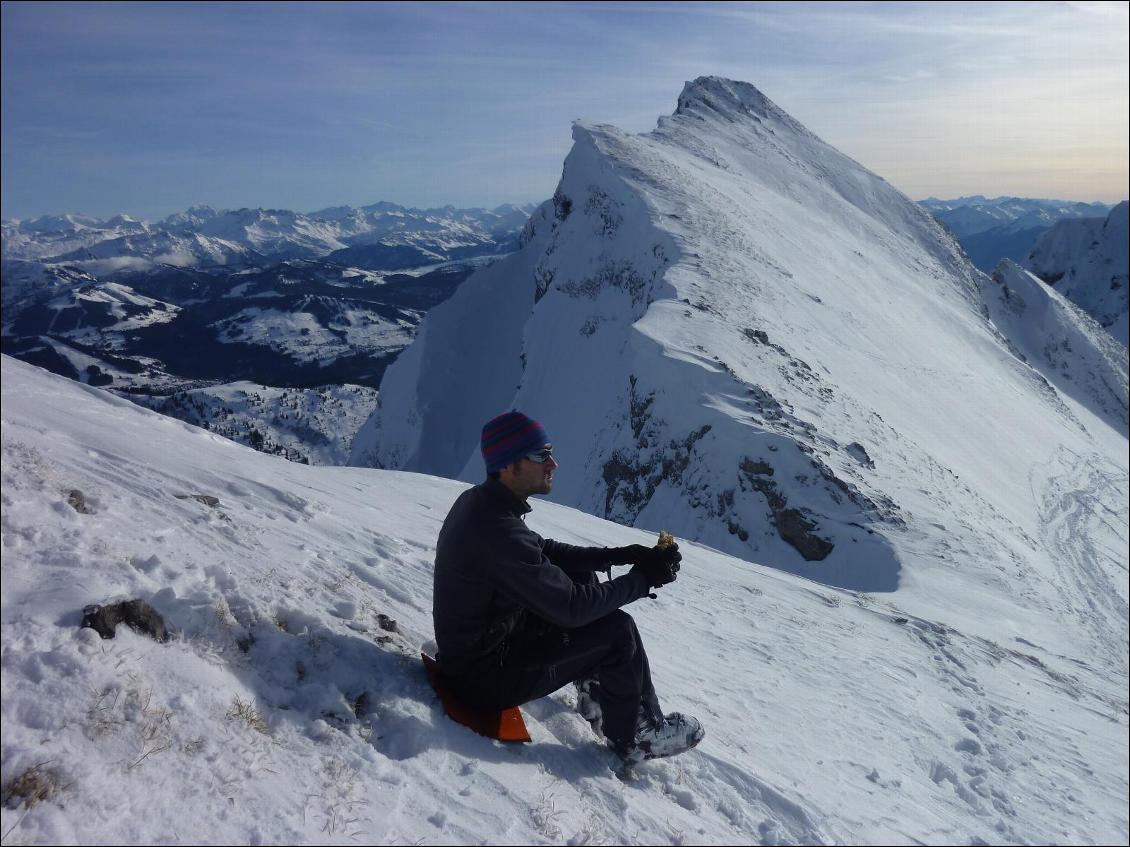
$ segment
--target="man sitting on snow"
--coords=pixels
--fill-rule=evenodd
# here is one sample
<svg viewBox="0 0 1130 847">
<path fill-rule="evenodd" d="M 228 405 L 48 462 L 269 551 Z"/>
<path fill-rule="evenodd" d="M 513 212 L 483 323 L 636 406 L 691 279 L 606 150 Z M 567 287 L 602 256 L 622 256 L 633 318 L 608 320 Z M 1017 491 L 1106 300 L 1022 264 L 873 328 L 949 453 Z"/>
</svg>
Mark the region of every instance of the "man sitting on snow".
<svg viewBox="0 0 1130 847">
<path fill-rule="evenodd" d="M 463 493 L 452 507 L 439 534 L 435 566 L 433 614 L 439 666 L 456 696 L 471 707 L 486 710 L 506 709 L 542 697 L 574 681 L 578 686 L 578 709 L 627 762 L 673 755 L 694 747 L 705 736 L 699 721 L 677 713 L 663 716 L 653 687 L 647 657 L 632 617 L 619 608 L 676 579 L 681 558 L 676 545 L 650 548 L 638 544 L 620 548 L 580 547 L 542 538 L 524 524 L 530 494 L 549 494 L 557 466 L 547 434 L 539 423 L 514 410 L 493 419 L 482 428 L 481 448 L 489 479 Z M 595 574 L 619 564 L 634 565 L 629 573 L 601 583 Z"/>
</svg>

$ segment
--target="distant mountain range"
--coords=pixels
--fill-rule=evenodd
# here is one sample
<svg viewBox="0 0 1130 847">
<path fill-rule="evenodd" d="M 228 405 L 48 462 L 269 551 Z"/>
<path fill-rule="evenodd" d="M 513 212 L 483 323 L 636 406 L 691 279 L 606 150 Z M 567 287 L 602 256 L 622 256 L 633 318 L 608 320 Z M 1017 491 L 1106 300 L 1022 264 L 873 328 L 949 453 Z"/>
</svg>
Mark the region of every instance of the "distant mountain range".
<svg viewBox="0 0 1130 847">
<path fill-rule="evenodd" d="M 1105 218 L 1112 206 L 1097 202 L 1088 203 L 1072 201 L 1010 197 L 988 198 L 976 195 L 949 200 L 942 200 L 932 197 L 920 202 L 954 234 L 974 265 L 986 272 L 992 271 L 1001 260 L 1007 258 L 1019 263 L 1023 262 L 1038 238 L 1062 219 Z"/>
<path fill-rule="evenodd" d="M 381 202 L 363 207 L 334 207 L 311 213 L 263 209 L 218 210 L 199 205 L 151 224 L 123 215 L 104 220 L 73 214 L 3 222 L 3 258 L 69 265 L 101 276 L 121 270 L 147 270 L 160 265 L 206 269 L 259 267 L 285 259 L 322 258 L 338 264 L 384 270 L 402 269 L 509 251 L 516 247 L 516 238 L 534 206 L 503 205 L 493 209 L 417 209 Z"/>
<path fill-rule="evenodd" d="M 298 408 L 318 409 L 332 387 L 352 386 L 342 402 L 372 406 L 385 369 L 412 340 L 427 310 L 449 298 L 472 271 L 518 249 L 534 206 L 503 205 L 494 209 L 412 208 L 381 201 L 361 208 L 338 206 L 309 213 L 261 209 L 220 210 L 198 205 L 152 224 L 122 214 L 105 220 L 73 214 L 3 222 L 3 351 L 69 377 L 106 387 L 194 423 L 224 422 L 230 437 L 298 460 L 322 463 L 345 461 L 350 448 L 319 414 L 304 415 Z M 920 203 L 950 230 L 975 264 L 988 272 L 1008 257 L 1054 286 L 1126 343 L 1125 227 L 1105 204 L 1024 198 L 973 196 L 947 200 L 930 198 Z M 246 381 L 270 399 L 286 388 L 293 408 L 281 418 L 271 402 L 245 403 L 229 384 Z"/>
<path fill-rule="evenodd" d="M 516 249 L 531 207 L 501 206 L 495 209 L 409 209 L 386 202 L 360 208 L 338 207 L 310 214 L 264 209 L 223 211 L 198 206 L 151 225 L 122 215 L 104 221 L 74 214 L 3 223 L 3 351 L 62 375 L 140 398 L 211 389 L 208 409 L 229 420 L 232 437 L 312 461 L 344 461 L 350 444 L 326 450 L 317 437 L 300 450 L 284 437 L 252 437 L 250 420 L 267 409 L 223 400 L 237 395 L 217 387 L 245 380 L 270 392 L 282 387 L 316 392 L 300 405 L 314 407 L 327 386 L 366 386 L 370 393 L 350 394 L 372 405 L 384 369 L 411 340 L 426 310 L 449 297 L 472 270 Z M 198 424 L 193 404 L 146 401 Z M 316 421 L 302 431 L 320 431 Z"/>
<path fill-rule="evenodd" d="M 3 297 L 4 350 L 65 375 L 102 382 L 116 389 L 147 392 L 244 379 L 267 385 L 292 387 L 352 383 L 376 387 L 387 362 L 408 343 L 423 312 L 451 294 L 472 268 L 515 249 L 530 209 L 511 205 L 493 209 L 407 209 L 387 202 L 360 208 L 338 207 L 311 214 L 262 209 L 219 212 L 198 206 L 151 225 L 122 215 L 103 221 L 74 214 L 4 222 Z"/>
</svg>

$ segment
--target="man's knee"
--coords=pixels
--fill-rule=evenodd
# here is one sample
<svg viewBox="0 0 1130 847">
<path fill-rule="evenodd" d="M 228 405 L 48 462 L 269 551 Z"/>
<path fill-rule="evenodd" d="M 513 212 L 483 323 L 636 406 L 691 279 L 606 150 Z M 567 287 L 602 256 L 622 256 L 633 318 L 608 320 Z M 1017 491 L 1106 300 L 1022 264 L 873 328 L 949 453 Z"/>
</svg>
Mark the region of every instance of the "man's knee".
<svg viewBox="0 0 1130 847">
<path fill-rule="evenodd" d="M 636 633 L 636 627 L 634 620 L 630 614 L 622 609 L 617 609 L 607 616 L 610 622 L 610 626 L 615 629 L 631 633 Z"/>
<path fill-rule="evenodd" d="M 630 657 L 636 652 L 640 645 L 639 633 L 634 621 L 630 614 L 622 610 L 615 610 L 601 620 L 602 627 L 606 633 L 606 642 L 619 654 Z"/>
</svg>

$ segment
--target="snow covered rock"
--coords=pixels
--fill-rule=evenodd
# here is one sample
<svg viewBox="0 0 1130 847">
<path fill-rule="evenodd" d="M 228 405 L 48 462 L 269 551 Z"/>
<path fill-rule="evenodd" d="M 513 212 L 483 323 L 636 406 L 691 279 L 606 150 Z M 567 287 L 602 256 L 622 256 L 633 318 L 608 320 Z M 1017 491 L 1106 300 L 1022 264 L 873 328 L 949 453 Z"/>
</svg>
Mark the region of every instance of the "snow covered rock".
<svg viewBox="0 0 1130 847">
<path fill-rule="evenodd" d="M 159 613 L 143 600 L 133 599 L 104 605 L 92 604 L 83 608 L 82 627 L 94 629 L 102 639 L 114 639 L 118 624 L 124 623 L 136 632 L 149 636 L 159 642 L 167 641 L 168 635 L 164 622 Z"/>
</svg>

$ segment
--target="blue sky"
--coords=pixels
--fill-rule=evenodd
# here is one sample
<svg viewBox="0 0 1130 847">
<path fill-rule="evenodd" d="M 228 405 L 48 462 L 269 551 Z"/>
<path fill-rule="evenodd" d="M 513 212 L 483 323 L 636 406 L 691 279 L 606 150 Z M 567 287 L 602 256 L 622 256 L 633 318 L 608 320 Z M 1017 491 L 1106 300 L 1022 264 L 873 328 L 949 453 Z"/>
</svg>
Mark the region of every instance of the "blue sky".
<svg viewBox="0 0 1130 847">
<path fill-rule="evenodd" d="M 643 133 L 672 110 L 685 81 L 710 73 L 751 82 L 809 128 L 913 197 L 1010 194 L 1113 202 L 1127 197 L 1130 70 L 1127 3 L 894 4 L 472 3 L 452 4 L 2 3 L 2 213 L 5 218 L 74 211 L 103 216 L 124 212 L 150 220 L 201 202 L 218 207 L 264 206 L 306 210 L 387 200 L 408 205 L 482 206 L 542 200 L 551 195 L 570 146 L 570 121 L 580 118 Z"/>
</svg>

